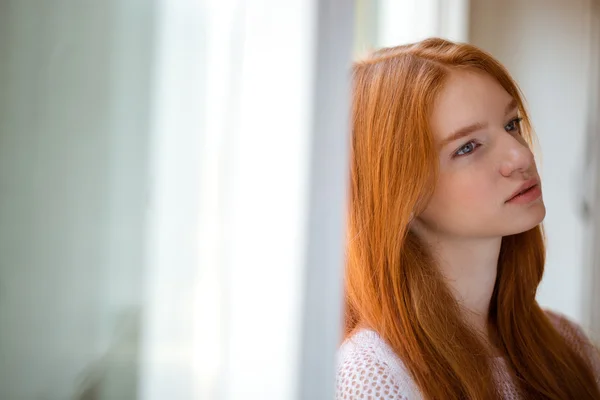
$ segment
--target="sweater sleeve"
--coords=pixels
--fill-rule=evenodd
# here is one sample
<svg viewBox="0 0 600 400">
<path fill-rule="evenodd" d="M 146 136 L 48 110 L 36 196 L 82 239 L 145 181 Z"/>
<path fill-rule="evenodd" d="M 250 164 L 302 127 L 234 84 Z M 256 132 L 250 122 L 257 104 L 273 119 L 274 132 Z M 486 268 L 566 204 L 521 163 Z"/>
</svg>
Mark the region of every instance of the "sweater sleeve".
<svg viewBox="0 0 600 400">
<path fill-rule="evenodd" d="M 366 354 L 361 354 L 359 357 L 347 360 L 341 365 L 337 375 L 336 390 L 336 400 L 371 398 L 379 400 L 390 400 L 395 399 L 408 400 L 408 397 L 404 396 L 402 392 L 402 384 L 393 375 L 388 365 Z"/>
<path fill-rule="evenodd" d="M 573 348 L 576 352 L 586 360 L 592 369 L 597 383 L 600 388 L 600 353 L 598 349 L 590 340 L 579 325 L 569 319 L 565 316 L 555 312 L 549 311 L 545 311 L 548 317 L 557 330 Z"/>
<path fill-rule="evenodd" d="M 390 352 L 386 345 L 378 339 L 362 341 L 357 345 L 348 343 L 342 350 L 339 358 L 336 382 L 336 400 L 349 399 L 399 400 L 411 400 L 420 398 L 412 380 L 404 369 Z"/>
</svg>

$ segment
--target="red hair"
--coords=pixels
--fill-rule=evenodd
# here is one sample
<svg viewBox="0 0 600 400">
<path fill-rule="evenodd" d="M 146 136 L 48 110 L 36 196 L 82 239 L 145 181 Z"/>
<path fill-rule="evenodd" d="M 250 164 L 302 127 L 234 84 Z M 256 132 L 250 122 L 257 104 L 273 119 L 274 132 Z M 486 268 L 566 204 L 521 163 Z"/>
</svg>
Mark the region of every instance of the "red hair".
<svg viewBox="0 0 600 400">
<path fill-rule="evenodd" d="M 529 120 L 520 91 L 504 67 L 490 55 L 471 45 L 454 43 L 440 39 L 430 39 L 414 44 L 379 50 L 353 66 L 353 86 L 350 199 L 345 290 L 345 338 L 359 327 L 368 327 L 376 331 L 397 353 L 427 399 L 488 399 L 496 397 L 489 354 L 481 339 L 465 323 L 459 306 L 427 248 L 408 228 L 411 216 L 422 211 L 433 191 L 437 174 L 438 157 L 429 124 L 432 105 L 450 71 L 457 68 L 475 68 L 493 76 L 517 102 L 522 121 L 523 134 L 530 144 L 533 138 Z M 571 348 L 553 326 L 534 298 L 544 270 L 545 249 L 541 225 L 528 231 L 503 238 L 489 314 L 490 333 L 505 359 L 514 381 L 525 398 L 564 399 L 600 399 L 600 393 L 590 366 Z"/>
</svg>

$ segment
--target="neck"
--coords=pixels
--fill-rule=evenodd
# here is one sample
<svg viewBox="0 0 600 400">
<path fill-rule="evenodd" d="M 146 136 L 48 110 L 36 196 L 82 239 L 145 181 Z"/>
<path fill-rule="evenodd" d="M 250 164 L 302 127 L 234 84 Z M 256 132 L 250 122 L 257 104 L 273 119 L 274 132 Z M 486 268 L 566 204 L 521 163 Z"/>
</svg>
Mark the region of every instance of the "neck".
<svg viewBox="0 0 600 400">
<path fill-rule="evenodd" d="M 436 238 L 436 240 L 427 240 L 432 250 L 433 255 L 441 269 L 453 294 L 464 312 L 464 318 L 474 329 L 482 334 L 487 338 L 487 323 L 489 315 L 489 307 L 496 280 L 498 259 L 501 245 L 501 237 L 496 238 L 477 239 L 453 238 Z"/>
</svg>

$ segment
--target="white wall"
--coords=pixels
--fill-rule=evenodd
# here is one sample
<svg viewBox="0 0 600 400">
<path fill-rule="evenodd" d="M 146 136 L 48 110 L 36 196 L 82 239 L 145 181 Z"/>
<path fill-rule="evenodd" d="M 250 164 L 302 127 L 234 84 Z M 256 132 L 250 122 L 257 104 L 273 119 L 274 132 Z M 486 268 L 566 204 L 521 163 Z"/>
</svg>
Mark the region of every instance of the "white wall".
<svg viewBox="0 0 600 400">
<path fill-rule="evenodd" d="M 152 2 L 141 0 L 126 1 L 4 0 L 0 3 L 0 223 L 0 399 L 67 399 L 87 387 L 86 399 L 96 393 L 97 398 L 136 398 L 137 326 L 141 295 L 147 144 L 145 125 L 147 121 L 147 96 Z"/>
<path fill-rule="evenodd" d="M 584 240 L 585 223 L 581 213 L 582 173 L 587 124 L 590 83 L 591 0 L 507 0 L 501 1 L 471 0 L 470 16 L 470 42 L 489 51 L 507 66 L 520 85 L 528 101 L 534 127 L 540 140 L 544 199 L 548 210 L 545 222 L 548 241 L 546 272 L 537 294 L 540 304 L 563 313 L 588 326 L 588 317 L 584 312 L 590 299 L 586 295 L 588 280 Z"/>
</svg>

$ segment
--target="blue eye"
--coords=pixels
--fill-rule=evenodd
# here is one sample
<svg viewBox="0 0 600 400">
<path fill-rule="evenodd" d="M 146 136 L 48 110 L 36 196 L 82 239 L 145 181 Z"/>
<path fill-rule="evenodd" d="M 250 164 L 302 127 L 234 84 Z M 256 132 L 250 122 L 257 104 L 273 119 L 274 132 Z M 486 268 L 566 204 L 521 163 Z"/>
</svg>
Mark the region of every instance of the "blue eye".
<svg viewBox="0 0 600 400">
<path fill-rule="evenodd" d="M 522 118 L 516 118 L 512 120 L 504 127 L 507 132 L 511 133 L 516 132 L 520 132 L 520 123 L 522 120 Z"/>
<path fill-rule="evenodd" d="M 470 141 L 459 148 L 454 154 L 454 156 L 463 156 L 471 153 L 479 146 L 476 142 L 472 141 Z"/>
</svg>

